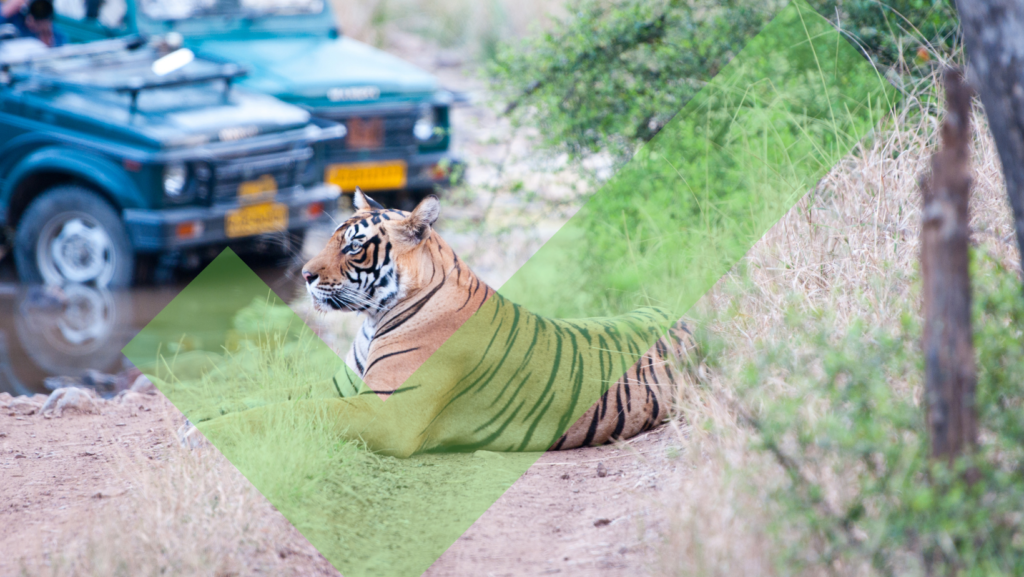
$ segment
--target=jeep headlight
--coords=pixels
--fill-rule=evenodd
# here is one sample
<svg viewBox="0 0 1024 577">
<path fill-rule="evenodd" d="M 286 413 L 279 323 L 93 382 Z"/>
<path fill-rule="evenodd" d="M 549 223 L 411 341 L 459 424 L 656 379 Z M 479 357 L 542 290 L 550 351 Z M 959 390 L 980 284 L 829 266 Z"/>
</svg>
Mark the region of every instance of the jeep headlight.
<svg viewBox="0 0 1024 577">
<path fill-rule="evenodd" d="M 165 166 L 163 174 L 163 184 L 164 190 L 167 196 L 173 199 L 180 197 L 185 188 L 187 177 L 187 167 L 182 163 L 174 163 Z"/>
<path fill-rule="evenodd" d="M 414 136 L 420 141 L 428 141 L 434 138 L 436 125 L 435 116 L 435 112 L 433 107 L 425 107 L 421 109 L 420 114 L 415 123 L 413 129 Z"/>
</svg>

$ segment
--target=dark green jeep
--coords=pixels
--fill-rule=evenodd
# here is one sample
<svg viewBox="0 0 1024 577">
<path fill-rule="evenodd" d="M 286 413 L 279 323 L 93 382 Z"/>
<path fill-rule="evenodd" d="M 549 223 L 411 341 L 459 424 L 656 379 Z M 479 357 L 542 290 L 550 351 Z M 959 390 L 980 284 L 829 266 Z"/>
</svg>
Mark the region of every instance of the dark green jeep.
<svg viewBox="0 0 1024 577">
<path fill-rule="evenodd" d="M 438 185 L 448 182 L 455 162 L 449 153 L 449 107 L 458 96 L 441 88 L 433 76 L 397 58 L 342 35 L 325 0 L 55 0 L 58 28 L 74 42 L 130 34 L 157 35 L 181 33 L 185 45 L 201 55 L 237 62 L 252 69 L 242 86 L 303 106 L 317 116 L 343 123 L 349 129 L 346 139 L 332 146 L 324 178 L 350 193 L 358 184 L 363 190 L 400 191 L 398 205 L 406 204 Z"/>
<path fill-rule="evenodd" d="M 342 125 L 312 120 L 307 111 L 269 96 L 231 88 L 245 70 L 234 64 L 195 59 L 193 54 L 156 38 L 148 43 L 137 37 L 45 49 L 33 39 L 8 40 L 0 46 L 0 221 L 13 239 L 14 260 L 23 281 L 52 284 L 93 283 L 101 287 L 130 285 L 149 255 L 181 255 L 197 260 L 205 252 L 231 245 L 243 250 L 271 234 L 295 239 L 337 204 L 338 187 L 321 182 L 326 152 L 345 133 Z"/>
</svg>

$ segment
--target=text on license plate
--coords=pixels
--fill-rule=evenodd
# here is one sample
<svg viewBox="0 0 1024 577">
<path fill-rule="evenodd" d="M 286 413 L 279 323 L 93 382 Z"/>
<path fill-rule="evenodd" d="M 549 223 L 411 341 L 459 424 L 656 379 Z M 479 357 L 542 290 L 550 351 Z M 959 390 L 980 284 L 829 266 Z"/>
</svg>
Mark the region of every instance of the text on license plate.
<svg viewBox="0 0 1024 577">
<path fill-rule="evenodd" d="M 357 186 L 362 190 L 380 190 L 405 188 L 407 180 L 407 169 L 405 161 L 386 161 L 384 162 L 371 162 L 351 164 L 332 164 L 326 169 L 325 180 L 329 183 L 339 186 L 343 192 L 353 192 Z"/>
<path fill-rule="evenodd" d="M 230 212 L 225 216 L 225 232 L 227 237 L 232 238 L 287 230 L 288 222 L 288 206 L 280 203 L 263 203 L 244 207 Z"/>
</svg>

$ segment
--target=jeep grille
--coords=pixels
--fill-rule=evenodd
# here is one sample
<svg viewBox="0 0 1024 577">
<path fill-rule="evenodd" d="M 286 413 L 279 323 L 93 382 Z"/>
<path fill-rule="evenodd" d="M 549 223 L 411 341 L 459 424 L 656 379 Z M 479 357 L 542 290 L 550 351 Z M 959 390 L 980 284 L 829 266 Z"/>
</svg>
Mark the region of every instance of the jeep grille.
<svg viewBox="0 0 1024 577">
<path fill-rule="evenodd" d="M 417 117 L 414 111 L 405 111 L 394 113 L 378 113 L 353 116 L 330 110 L 318 110 L 316 115 L 345 124 L 347 132 L 346 137 L 330 145 L 330 151 L 382 150 L 409 147 L 417 144 L 413 131 Z"/>
<path fill-rule="evenodd" d="M 213 198 L 215 202 L 234 198 L 237 194 L 239 186 L 244 182 L 254 180 L 268 174 L 275 179 L 278 191 L 298 184 L 307 164 L 314 155 L 312 148 L 308 148 L 290 149 L 267 154 L 214 161 L 213 167 Z"/>
</svg>

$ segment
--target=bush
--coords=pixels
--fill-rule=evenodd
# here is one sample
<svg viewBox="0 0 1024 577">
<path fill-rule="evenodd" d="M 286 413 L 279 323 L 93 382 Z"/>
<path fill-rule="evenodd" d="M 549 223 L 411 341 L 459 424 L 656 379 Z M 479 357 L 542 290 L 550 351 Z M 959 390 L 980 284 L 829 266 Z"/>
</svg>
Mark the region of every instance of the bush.
<svg viewBox="0 0 1024 577">
<path fill-rule="evenodd" d="M 572 0 L 567 10 L 568 15 L 547 31 L 501 46 L 487 70 L 493 89 L 519 124 L 543 127 L 541 145 L 548 149 L 568 153 L 574 160 L 606 152 L 617 166 L 629 160 L 639 145 L 650 140 L 770 19 L 785 2 L 742 0 Z M 946 0 L 811 0 L 810 5 L 829 20 L 878 64 L 910 75 L 929 70 L 933 58 L 953 53 L 957 47 L 955 12 Z"/>
<path fill-rule="evenodd" d="M 894 331 L 857 325 L 839 339 L 828 330 L 829 318 L 791 317 L 792 338 L 775 341 L 749 369 L 737 410 L 757 433 L 757 449 L 773 457 L 789 481 L 772 495 L 779 514 L 772 532 L 780 542 L 789 544 L 786 573 L 815 569 L 851 573 L 867 566 L 884 575 L 933 574 L 1024 575 L 1024 414 L 1021 410 L 1024 399 L 1024 304 L 1016 274 L 982 258 L 973 276 L 978 287 L 975 305 L 975 344 L 979 369 L 977 406 L 981 436 L 977 451 L 951 465 L 930 459 L 921 395 L 923 366 L 919 345 L 920 328 L 908 311 L 902 327 Z"/>
</svg>

